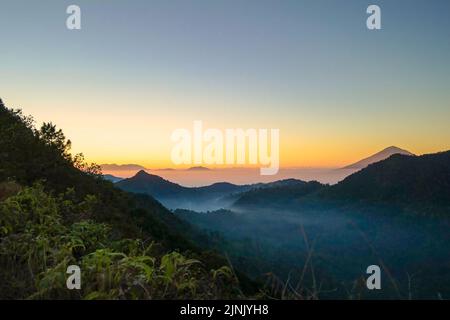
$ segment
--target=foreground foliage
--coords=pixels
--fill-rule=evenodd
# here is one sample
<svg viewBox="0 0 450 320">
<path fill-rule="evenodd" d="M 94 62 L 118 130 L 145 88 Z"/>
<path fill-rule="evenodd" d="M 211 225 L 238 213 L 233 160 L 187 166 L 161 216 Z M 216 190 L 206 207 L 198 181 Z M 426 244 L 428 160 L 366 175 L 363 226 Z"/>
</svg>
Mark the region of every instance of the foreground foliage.
<svg viewBox="0 0 450 320">
<path fill-rule="evenodd" d="M 2 298 L 32 298 L 45 299 L 52 298 L 115 299 L 139 299 L 210 298 L 231 294 L 232 290 L 226 292 L 227 285 L 232 289 L 234 276 L 229 268 L 225 267 L 207 272 L 200 261 L 188 258 L 175 251 L 159 256 L 154 244 L 137 239 L 128 239 L 116 240 L 112 239 L 109 225 L 87 220 L 83 220 L 66 226 L 60 212 L 70 213 L 74 215 L 89 211 L 95 200 L 91 197 L 77 204 L 67 199 L 67 193 L 54 198 L 44 191 L 40 184 L 24 189 L 0 203 L 0 264 L 2 268 L 0 275 Z M 83 270 L 82 290 L 69 291 L 66 286 L 67 266 L 76 264 Z"/>
</svg>

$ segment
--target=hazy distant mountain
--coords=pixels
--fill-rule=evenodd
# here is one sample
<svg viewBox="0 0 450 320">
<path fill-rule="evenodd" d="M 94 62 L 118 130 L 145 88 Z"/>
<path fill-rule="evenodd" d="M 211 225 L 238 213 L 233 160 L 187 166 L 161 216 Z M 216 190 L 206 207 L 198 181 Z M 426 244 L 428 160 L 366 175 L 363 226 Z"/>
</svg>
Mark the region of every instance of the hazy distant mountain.
<svg viewBox="0 0 450 320">
<path fill-rule="evenodd" d="M 195 166 L 197 167 L 193 167 L 186 169 L 189 171 L 207 171 L 212 170 L 206 167 L 200 166 Z"/>
<path fill-rule="evenodd" d="M 375 154 L 343 168 L 344 169 L 362 169 L 366 167 L 370 164 L 384 160 L 395 154 L 400 154 L 412 156 L 415 155 L 410 152 L 406 150 L 393 146 L 386 148 L 379 152 Z"/>
<path fill-rule="evenodd" d="M 112 164 L 103 164 L 101 165 L 100 165 L 102 170 L 105 171 L 131 171 L 135 170 L 137 171 L 142 170 L 146 170 L 146 168 L 140 165 L 134 164 L 126 164 L 122 165 Z"/>
<path fill-rule="evenodd" d="M 119 182 L 119 181 L 123 180 L 123 178 L 117 177 L 113 175 L 109 174 L 104 174 L 103 177 L 104 179 L 112 182 L 113 183 Z"/>
</svg>

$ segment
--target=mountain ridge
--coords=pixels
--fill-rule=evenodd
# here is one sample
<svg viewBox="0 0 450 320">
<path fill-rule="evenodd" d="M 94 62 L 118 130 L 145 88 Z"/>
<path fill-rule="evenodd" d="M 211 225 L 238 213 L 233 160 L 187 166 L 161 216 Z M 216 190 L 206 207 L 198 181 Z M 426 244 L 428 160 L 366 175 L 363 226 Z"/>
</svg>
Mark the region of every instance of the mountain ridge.
<svg viewBox="0 0 450 320">
<path fill-rule="evenodd" d="M 142 169 L 132 177 L 120 181 L 115 184 L 117 187 L 125 191 L 130 192 L 150 195 L 160 201 L 166 206 L 172 209 L 182 208 L 187 209 L 193 209 L 206 211 L 215 210 L 229 206 L 236 198 L 238 194 L 255 189 L 266 189 L 287 186 L 293 186 L 307 184 L 304 181 L 295 179 L 287 179 L 266 183 L 260 183 L 239 185 L 226 182 L 218 182 L 210 185 L 198 187 L 186 187 L 165 179 L 157 175 L 151 174 Z"/>
<path fill-rule="evenodd" d="M 428 211 L 432 211 L 436 208 L 442 208 L 445 214 L 450 212 L 450 150 L 436 153 L 414 156 L 396 154 L 384 160 L 371 164 L 366 168 L 354 173 L 337 184 L 332 186 L 325 191 L 322 196 L 328 199 L 343 200 L 350 202 L 384 203 L 394 205 L 399 205 L 406 208 L 417 209 Z"/>
<path fill-rule="evenodd" d="M 349 176 L 342 181 L 334 185 L 326 185 L 310 182 L 305 185 L 300 184 L 275 187 L 271 189 L 255 189 L 240 194 L 235 200 L 231 207 L 245 209 L 258 207 L 263 208 L 296 208 L 300 205 L 311 205 L 330 208 L 345 207 L 359 207 L 382 206 L 394 208 L 403 211 L 434 215 L 450 215 L 450 150 L 436 153 L 417 156 L 412 156 L 400 154 L 395 154 L 384 160 L 373 163 Z"/>
</svg>

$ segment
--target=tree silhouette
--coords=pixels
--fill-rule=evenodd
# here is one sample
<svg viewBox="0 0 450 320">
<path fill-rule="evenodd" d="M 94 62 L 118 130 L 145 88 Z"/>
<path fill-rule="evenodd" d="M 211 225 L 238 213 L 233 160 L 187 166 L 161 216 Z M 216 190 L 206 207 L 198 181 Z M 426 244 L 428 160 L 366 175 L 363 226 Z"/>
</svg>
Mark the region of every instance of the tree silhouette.
<svg viewBox="0 0 450 320">
<path fill-rule="evenodd" d="M 71 146 L 71 141 L 66 139 L 64 134 L 61 129 L 57 130 L 55 125 L 51 123 L 44 123 L 41 127 L 39 133 L 39 137 L 48 145 L 54 147 L 66 158 L 70 157 L 69 153 Z"/>
</svg>

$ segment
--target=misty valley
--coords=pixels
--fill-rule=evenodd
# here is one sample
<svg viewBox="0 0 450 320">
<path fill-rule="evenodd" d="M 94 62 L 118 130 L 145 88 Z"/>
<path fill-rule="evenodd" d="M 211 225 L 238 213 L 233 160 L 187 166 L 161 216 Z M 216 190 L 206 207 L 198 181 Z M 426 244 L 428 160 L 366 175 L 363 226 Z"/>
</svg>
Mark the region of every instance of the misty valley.
<svg viewBox="0 0 450 320">
<path fill-rule="evenodd" d="M 234 268 L 269 287 L 273 295 L 293 298 L 308 297 L 357 299 L 366 298 L 435 299 L 446 297 L 450 294 L 449 203 L 450 196 L 448 186 L 449 181 L 450 152 L 418 157 L 411 155 L 393 155 L 387 159 L 374 163 L 334 185 L 325 185 L 315 181 L 307 182 L 291 179 L 262 184 L 240 185 L 220 183 L 205 187 L 187 188 L 142 171 L 133 177 L 116 183 L 118 187 L 128 191 L 152 195 L 164 205 L 170 208 L 176 217 L 188 222 L 200 231 L 193 239 L 203 248 L 216 250 L 227 257 Z M 381 266 L 382 282 L 381 290 L 368 290 L 366 286 L 366 268 L 371 265 Z M 418 167 L 423 172 L 427 172 L 427 177 L 415 174 Z"/>
<path fill-rule="evenodd" d="M 317 292 L 321 298 L 364 297 L 394 297 L 403 298 L 409 294 L 416 298 L 431 298 L 435 294 L 448 293 L 448 283 L 450 275 L 445 267 L 448 263 L 449 252 L 445 245 L 448 240 L 448 220 L 443 223 L 424 218 L 412 222 L 405 218 L 393 218 L 385 215 L 378 217 L 377 212 L 326 210 L 318 208 L 286 212 L 265 210 L 237 211 L 224 211 L 205 213 L 195 213 L 191 211 L 179 210 L 174 211 L 178 216 L 209 232 L 212 239 L 208 245 L 228 255 L 236 268 L 252 275 L 263 278 L 269 274 L 273 274 L 275 280 L 284 285 L 287 280 L 295 289 L 301 280 L 311 288 L 315 285 L 320 286 Z M 382 288 L 381 292 L 369 291 L 365 288 L 366 268 L 371 264 L 383 265 L 390 269 L 382 271 Z M 311 260 L 304 272 L 308 256 Z M 439 293 L 433 292 L 438 287 Z M 389 277 L 394 277 L 394 283 Z"/>
</svg>

